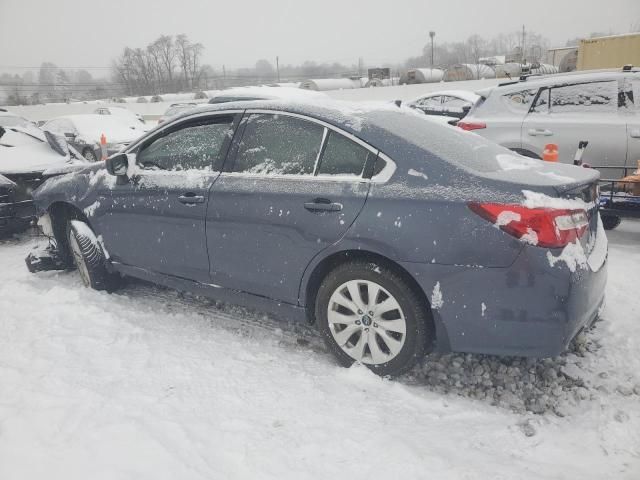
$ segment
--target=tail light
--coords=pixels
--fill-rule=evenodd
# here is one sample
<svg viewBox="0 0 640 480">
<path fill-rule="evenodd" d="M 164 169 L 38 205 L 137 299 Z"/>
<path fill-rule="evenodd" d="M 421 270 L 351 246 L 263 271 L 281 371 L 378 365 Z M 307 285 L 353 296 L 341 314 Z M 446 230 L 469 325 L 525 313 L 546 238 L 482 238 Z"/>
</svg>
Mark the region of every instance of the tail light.
<svg viewBox="0 0 640 480">
<path fill-rule="evenodd" d="M 482 122 L 476 122 L 460 120 L 457 124 L 458 127 L 464 130 L 469 131 L 480 129 L 485 129 L 486 127 L 486 123 Z"/>
<path fill-rule="evenodd" d="M 494 224 L 507 233 L 517 238 L 540 247 L 553 248 L 560 248 L 579 239 L 586 231 L 589 225 L 587 211 L 580 209 L 528 208 L 521 205 L 516 205 L 492 203 L 470 203 L 469 208 L 477 214 Z"/>
</svg>

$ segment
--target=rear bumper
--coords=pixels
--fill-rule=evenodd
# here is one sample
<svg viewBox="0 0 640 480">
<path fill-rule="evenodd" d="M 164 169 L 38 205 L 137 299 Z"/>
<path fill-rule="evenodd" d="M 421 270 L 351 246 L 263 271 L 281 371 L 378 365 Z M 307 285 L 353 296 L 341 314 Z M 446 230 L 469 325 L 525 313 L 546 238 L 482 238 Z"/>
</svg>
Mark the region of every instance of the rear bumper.
<svg viewBox="0 0 640 480">
<path fill-rule="evenodd" d="M 506 268 L 489 268 L 410 264 L 403 265 L 421 285 L 428 299 L 432 299 L 437 282 L 442 296 L 441 306 L 433 309 L 436 326 L 437 350 L 514 356 L 551 357 L 562 353 L 577 334 L 595 320 L 603 303 L 607 278 L 607 265 L 606 254 L 596 266 L 586 265 L 572 271 L 563 261 L 551 266 L 546 254 L 550 250 L 528 246 L 512 265 Z"/>
</svg>

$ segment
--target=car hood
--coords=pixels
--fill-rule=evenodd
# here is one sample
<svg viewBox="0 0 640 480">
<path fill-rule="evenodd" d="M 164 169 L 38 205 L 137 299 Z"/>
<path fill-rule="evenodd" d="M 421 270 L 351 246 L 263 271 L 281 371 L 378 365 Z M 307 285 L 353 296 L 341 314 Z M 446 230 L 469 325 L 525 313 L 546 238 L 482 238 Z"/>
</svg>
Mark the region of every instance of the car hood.
<svg viewBox="0 0 640 480">
<path fill-rule="evenodd" d="M 50 168 L 68 165 L 73 161 L 68 150 L 59 152 L 54 149 L 42 131 L 34 127 L 33 129 L 20 129 L 16 128 L 6 129 L 0 137 L 0 174 L 18 174 L 40 172 Z"/>
<path fill-rule="evenodd" d="M 1 175 L 0 176 L 0 187 L 15 187 L 15 183 L 7 178 Z"/>
</svg>

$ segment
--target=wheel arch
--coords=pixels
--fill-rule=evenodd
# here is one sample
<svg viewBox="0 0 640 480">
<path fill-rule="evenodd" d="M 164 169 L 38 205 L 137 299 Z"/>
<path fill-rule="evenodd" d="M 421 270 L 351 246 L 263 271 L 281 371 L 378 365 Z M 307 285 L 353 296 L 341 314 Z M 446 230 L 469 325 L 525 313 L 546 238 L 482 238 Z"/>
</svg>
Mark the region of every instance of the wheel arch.
<svg viewBox="0 0 640 480">
<path fill-rule="evenodd" d="M 299 297 L 300 304 L 305 307 L 307 314 L 307 318 L 311 324 L 314 322 L 314 310 L 315 300 L 319 285 L 329 272 L 339 265 L 349 261 L 359 261 L 372 262 L 391 269 L 408 282 L 411 287 L 419 297 L 424 306 L 430 313 L 429 317 L 433 319 L 433 312 L 430 302 L 425 293 L 411 274 L 398 263 L 383 255 L 369 250 L 353 249 L 348 249 L 331 253 L 315 263 L 305 274 L 301 287 Z"/>
<path fill-rule="evenodd" d="M 65 201 L 56 201 L 48 206 L 47 211 L 51 220 L 51 224 L 54 236 L 59 253 L 65 259 L 68 254 L 68 248 L 66 235 L 67 221 L 73 219 L 82 220 L 91 226 L 87 216 L 77 207 Z"/>
</svg>

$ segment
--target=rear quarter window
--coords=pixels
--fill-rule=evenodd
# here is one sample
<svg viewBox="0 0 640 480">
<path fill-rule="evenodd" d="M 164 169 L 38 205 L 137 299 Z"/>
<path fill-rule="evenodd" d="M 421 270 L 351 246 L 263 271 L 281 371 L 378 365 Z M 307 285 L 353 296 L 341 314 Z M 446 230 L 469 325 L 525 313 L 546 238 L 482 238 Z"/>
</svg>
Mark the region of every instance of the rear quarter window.
<svg viewBox="0 0 640 480">
<path fill-rule="evenodd" d="M 528 112 L 535 97 L 539 89 L 527 89 L 522 91 L 512 92 L 501 96 L 502 103 L 511 110 L 522 113 Z"/>
</svg>

